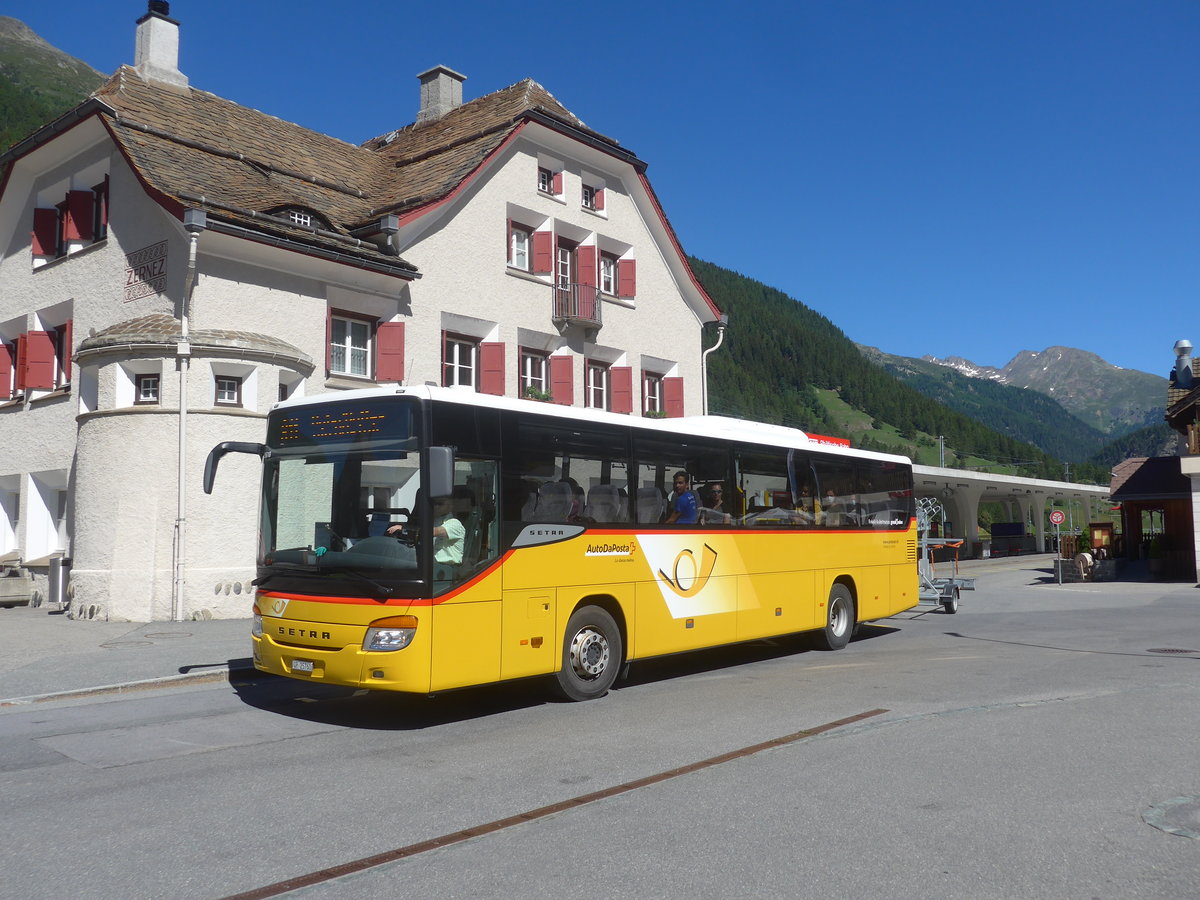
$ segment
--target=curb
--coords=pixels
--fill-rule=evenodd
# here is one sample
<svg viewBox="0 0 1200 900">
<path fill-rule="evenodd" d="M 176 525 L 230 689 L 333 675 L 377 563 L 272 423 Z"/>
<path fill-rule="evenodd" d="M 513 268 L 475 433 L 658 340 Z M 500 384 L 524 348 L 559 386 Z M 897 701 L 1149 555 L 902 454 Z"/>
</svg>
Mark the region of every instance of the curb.
<svg viewBox="0 0 1200 900">
<path fill-rule="evenodd" d="M 200 671 L 113 684 L 96 686 L 13 698 L 0 699 L 0 708 L 30 705 L 38 703 L 107 695 L 116 695 L 189 684 L 200 684 L 227 680 L 235 674 L 257 672 L 252 665 L 231 667 L 227 665 L 219 665 Z"/>
</svg>

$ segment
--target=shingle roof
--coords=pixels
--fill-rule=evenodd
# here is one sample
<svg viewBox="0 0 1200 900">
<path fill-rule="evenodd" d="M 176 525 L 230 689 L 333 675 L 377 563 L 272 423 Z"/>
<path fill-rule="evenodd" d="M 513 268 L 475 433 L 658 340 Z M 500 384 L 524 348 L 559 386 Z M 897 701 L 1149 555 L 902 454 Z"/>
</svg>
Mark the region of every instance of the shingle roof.
<svg viewBox="0 0 1200 900">
<path fill-rule="evenodd" d="M 530 79 L 461 105 L 436 121 L 411 125 L 356 146 L 193 88 L 172 88 L 142 79 L 135 70 L 124 65 L 93 95 L 115 112 L 106 121 L 135 168 L 150 186 L 184 206 L 199 206 L 221 220 L 394 266 L 408 265 L 370 244 L 353 243 L 351 231 L 369 225 L 381 212 L 408 209 L 441 197 L 452 191 L 531 114 L 543 115 L 627 156 L 617 142 L 587 128 L 543 87 Z M 288 207 L 305 207 L 329 220 L 331 234 L 256 217 Z"/>
<path fill-rule="evenodd" d="M 84 356 L 120 347 L 137 347 L 175 345 L 182 340 L 181 322 L 170 315 L 154 313 L 119 322 L 92 335 L 80 343 L 77 354 Z M 309 356 L 292 344 L 276 337 L 259 333 L 227 329 L 192 329 L 187 337 L 192 346 L 218 351 L 236 351 L 282 358 L 311 368 L 312 361 Z"/>
</svg>

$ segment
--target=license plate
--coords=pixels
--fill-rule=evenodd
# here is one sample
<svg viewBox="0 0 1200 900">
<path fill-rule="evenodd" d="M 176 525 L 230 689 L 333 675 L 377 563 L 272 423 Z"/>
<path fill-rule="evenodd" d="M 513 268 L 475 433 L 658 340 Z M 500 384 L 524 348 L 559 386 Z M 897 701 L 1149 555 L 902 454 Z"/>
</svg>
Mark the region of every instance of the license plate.
<svg viewBox="0 0 1200 900">
<path fill-rule="evenodd" d="M 314 670 L 314 661 L 308 660 L 294 659 L 291 664 L 291 668 L 293 672 L 312 673 Z"/>
</svg>

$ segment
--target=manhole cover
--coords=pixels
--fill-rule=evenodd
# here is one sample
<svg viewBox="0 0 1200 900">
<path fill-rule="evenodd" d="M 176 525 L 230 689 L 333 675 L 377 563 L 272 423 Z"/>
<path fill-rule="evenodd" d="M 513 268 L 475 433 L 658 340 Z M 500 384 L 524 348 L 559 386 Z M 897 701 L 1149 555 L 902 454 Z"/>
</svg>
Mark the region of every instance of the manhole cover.
<svg viewBox="0 0 1200 900">
<path fill-rule="evenodd" d="M 1199 651 L 1191 649 L 1169 648 L 1150 648 L 1147 652 L 1162 654 L 1171 654 L 1182 655 L 1198 653 Z"/>
<path fill-rule="evenodd" d="M 1190 796 L 1175 798 L 1149 807 L 1142 815 L 1144 821 L 1151 826 L 1168 833 L 1200 840 L 1200 798 Z"/>
</svg>

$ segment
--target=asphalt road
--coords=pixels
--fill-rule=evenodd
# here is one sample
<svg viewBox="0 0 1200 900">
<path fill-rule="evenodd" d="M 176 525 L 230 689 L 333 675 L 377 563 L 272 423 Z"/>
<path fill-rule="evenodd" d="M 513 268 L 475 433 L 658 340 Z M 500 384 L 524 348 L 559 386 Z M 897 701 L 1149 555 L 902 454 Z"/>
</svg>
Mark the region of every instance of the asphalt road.
<svg viewBox="0 0 1200 900">
<path fill-rule="evenodd" d="M 5 897 L 222 898 L 246 892 L 267 897 L 289 885 L 299 897 L 532 897 L 1179 898 L 1200 896 L 1200 590 L 1191 585 L 1117 584 L 1052 585 L 1045 573 L 1009 569 L 982 574 L 957 615 L 917 610 L 868 628 L 844 651 L 822 654 L 792 639 L 644 663 L 619 690 L 585 705 L 548 702 L 537 683 L 463 692 L 429 700 L 352 693 L 270 678 L 0 709 L 0 797 L 6 826 L 0 848 L 0 895 Z"/>
</svg>

